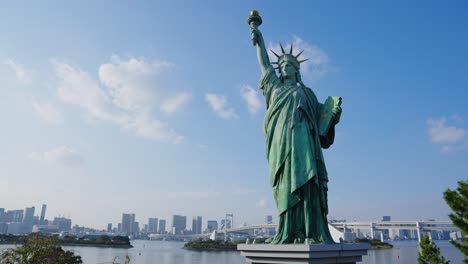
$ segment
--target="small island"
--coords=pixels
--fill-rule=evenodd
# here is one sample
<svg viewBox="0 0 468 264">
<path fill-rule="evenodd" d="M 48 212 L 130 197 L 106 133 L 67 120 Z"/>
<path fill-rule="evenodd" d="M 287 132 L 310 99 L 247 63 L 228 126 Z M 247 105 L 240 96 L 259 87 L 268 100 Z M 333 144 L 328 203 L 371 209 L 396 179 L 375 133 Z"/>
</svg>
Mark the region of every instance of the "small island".
<svg viewBox="0 0 468 264">
<path fill-rule="evenodd" d="M 393 245 L 390 244 L 386 242 L 382 242 L 378 240 L 372 239 L 364 239 L 356 238 L 354 242 L 357 243 L 367 243 L 371 244 L 371 250 L 391 249 L 393 248 Z"/>
<path fill-rule="evenodd" d="M 237 242 L 222 241 L 216 240 L 205 240 L 200 239 L 192 241 L 191 241 L 187 243 L 184 245 L 184 249 L 202 251 L 236 251 L 237 249 Z"/>
<path fill-rule="evenodd" d="M 65 246 L 80 246 L 99 247 L 122 248 L 132 248 L 129 238 L 126 236 L 109 236 L 103 235 L 95 237 L 91 236 L 82 236 L 84 237 L 69 236 L 59 237 L 56 235 L 51 236 L 56 239 L 60 245 Z M 33 236 L 46 237 L 51 237 L 39 234 L 23 235 L 15 235 L 7 234 L 5 235 L 0 235 L 0 244 L 6 244 L 21 245 L 25 243 L 29 237 Z"/>
</svg>

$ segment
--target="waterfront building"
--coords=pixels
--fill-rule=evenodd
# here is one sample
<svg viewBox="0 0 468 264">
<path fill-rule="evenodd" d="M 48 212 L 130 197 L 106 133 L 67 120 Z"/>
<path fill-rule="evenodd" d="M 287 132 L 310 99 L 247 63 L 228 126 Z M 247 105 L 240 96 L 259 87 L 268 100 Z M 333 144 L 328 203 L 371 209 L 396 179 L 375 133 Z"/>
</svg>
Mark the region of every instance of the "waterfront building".
<svg viewBox="0 0 468 264">
<path fill-rule="evenodd" d="M 148 221 L 148 228 L 147 232 L 150 233 L 157 233 L 158 231 L 158 218 L 149 218 Z"/>
<path fill-rule="evenodd" d="M 57 226 L 51 225 L 34 225 L 32 229 L 32 232 L 35 233 L 39 232 L 43 234 L 50 234 L 57 233 L 59 232 L 59 228 Z"/>
<path fill-rule="evenodd" d="M 21 222 L 9 222 L 11 223 L 7 223 L 7 234 L 12 234 L 17 235 L 24 234 L 24 224 Z"/>
<path fill-rule="evenodd" d="M 5 213 L 5 222 L 9 222 L 18 223 L 23 221 L 24 211 L 22 210 L 10 210 Z"/>
<path fill-rule="evenodd" d="M 127 235 L 131 235 L 133 233 L 133 229 L 135 220 L 135 214 L 129 214 L 126 213 L 122 214 L 122 228 L 121 232 L 127 234 Z"/>
<path fill-rule="evenodd" d="M 383 216 L 382 219 L 382 221 L 391 221 L 391 216 Z"/>
<path fill-rule="evenodd" d="M 108 223 L 107 228 L 107 232 L 110 233 L 112 232 L 112 223 Z"/>
<path fill-rule="evenodd" d="M 69 231 L 71 230 L 72 220 L 64 217 L 55 217 L 52 224 L 53 225 L 58 227 L 60 232 L 65 231 Z"/>
<path fill-rule="evenodd" d="M 172 230 L 174 233 L 175 234 L 179 234 L 186 230 L 186 216 L 177 215 L 173 215 L 172 222 Z"/>
<path fill-rule="evenodd" d="M 162 219 L 160 219 L 159 222 L 159 226 L 158 230 L 160 234 L 165 234 L 166 232 L 166 220 Z"/>
<path fill-rule="evenodd" d="M 202 217 L 200 216 L 194 216 L 192 222 L 192 232 L 195 234 L 201 234 L 202 232 Z"/>
<path fill-rule="evenodd" d="M 207 230 L 210 232 L 214 232 L 212 231 L 218 230 L 218 222 L 214 220 L 209 220 L 207 223 Z"/>
<path fill-rule="evenodd" d="M 267 215 L 265 218 L 265 223 L 268 224 L 272 224 L 273 222 L 273 216 L 271 215 Z"/>
</svg>

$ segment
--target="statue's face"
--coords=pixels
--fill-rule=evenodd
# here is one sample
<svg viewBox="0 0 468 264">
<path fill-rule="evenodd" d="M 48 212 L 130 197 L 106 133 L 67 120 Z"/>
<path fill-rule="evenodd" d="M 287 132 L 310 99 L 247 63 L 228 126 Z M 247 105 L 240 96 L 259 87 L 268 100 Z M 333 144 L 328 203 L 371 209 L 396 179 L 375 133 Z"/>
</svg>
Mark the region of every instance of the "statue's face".
<svg viewBox="0 0 468 264">
<path fill-rule="evenodd" d="M 290 77 L 291 78 L 295 78 L 296 76 L 297 70 L 294 65 L 290 61 L 286 60 L 281 64 L 280 68 L 282 76 L 286 78 Z"/>
</svg>

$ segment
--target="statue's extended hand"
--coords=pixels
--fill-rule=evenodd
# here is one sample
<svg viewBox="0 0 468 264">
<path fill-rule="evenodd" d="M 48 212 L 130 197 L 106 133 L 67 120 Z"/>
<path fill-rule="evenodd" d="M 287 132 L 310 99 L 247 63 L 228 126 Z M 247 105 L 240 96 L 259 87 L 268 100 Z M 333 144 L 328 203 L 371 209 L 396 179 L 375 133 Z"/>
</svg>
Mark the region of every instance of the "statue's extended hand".
<svg viewBox="0 0 468 264">
<path fill-rule="evenodd" d="M 256 25 L 252 25 L 250 30 L 252 38 L 252 43 L 253 45 L 257 45 L 257 44 L 261 43 L 262 35 L 260 31 L 257 27 Z"/>
<path fill-rule="evenodd" d="M 339 123 L 342 111 L 342 110 L 341 106 L 337 105 L 333 110 L 333 119 L 335 124 L 338 124 Z"/>
</svg>

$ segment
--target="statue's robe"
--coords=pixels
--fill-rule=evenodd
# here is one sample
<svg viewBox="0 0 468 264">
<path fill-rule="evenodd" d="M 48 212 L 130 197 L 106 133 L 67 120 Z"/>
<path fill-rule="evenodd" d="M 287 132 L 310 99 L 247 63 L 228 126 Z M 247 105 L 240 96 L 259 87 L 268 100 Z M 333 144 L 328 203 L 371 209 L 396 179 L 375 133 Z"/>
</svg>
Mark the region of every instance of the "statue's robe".
<svg viewBox="0 0 468 264">
<path fill-rule="evenodd" d="M 269 167 L 270 180 L 279 216 L 277 231 L 272 243 L 279 244 L 294 243 L 296 239 L 303 241 L 306 237 L 313 243 L 333 243 L 328 227 L 327 216 L 328 212 L 327 199 L 327 185 L 328 179 L 321 148 L 327 148 L 333 144 L 334 138 L 334 124 L 326 136 L 319 136 L 318 121 L 322 106 L 311 89 L 303 86 L 285 86 L 275 73 L 271 66 L 262 77 L 260 85 L 266 100 L 267 110 L 264 122 L 264 131 L 266 138 L 266 150 Z"/>
</svg>

